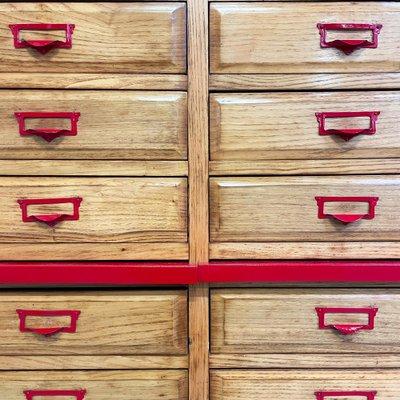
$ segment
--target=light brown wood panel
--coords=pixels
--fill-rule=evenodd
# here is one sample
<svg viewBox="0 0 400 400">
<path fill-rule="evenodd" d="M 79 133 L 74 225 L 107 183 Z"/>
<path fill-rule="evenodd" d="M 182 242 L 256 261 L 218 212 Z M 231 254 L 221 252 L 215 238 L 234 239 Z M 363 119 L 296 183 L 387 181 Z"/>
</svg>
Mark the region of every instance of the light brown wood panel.
<svg viewBox="0 0 400 400">
<path fill-rule="evenodd" d="M 363 371 L 357 370 L 331 371 L 327 370 L 311 371 L 298 371 L 294 370 L 284 371 L 273 370 L 269 371 L 261 370 L 213 370 L 211 374 L 211 400 L 248 400 L 278 398 L 284 400 L 315 400 L 315 391 L 377 391 L 376 400 L 391 400 L 397 398 L 400 376 L 400 372 L 396 370 L 375 370 Z M 346 397 L 335 396 L 335 398 L 350 398 Z"/>
<path fill-rule="evenodd" d="M 399 72 L 400 28 L 398 22 L 400 10 L 400 4 L 391 2 L 372 2 L 348 3 L 344 2 L 322 3 L 244 3 L 211 3 L 210 27 L 211 37 L 211 73 L 324 73 Z M 383 25 L 379 38 L 378 49 L 361 49 L 348 56 L 336 49 L 320 47 L 320 38 L 317 23 L 378 23 Z M 371 40 L 371 32 L 354 33 L 344 32 L 330 36 L 331 31 L 328 35 L 328 40 L 341 39 L 364 39 Z"/>
<path fill-rule="evenodd" d="M 0 382 L 2 390 L 2 400 L 19 400 L 24 397 L 23 390 L 86 390 L 85 400 L 108 399 L 131 400 L 136 398 L 150 400 L 186 400 L 188 388 L 187 371 L 174 370 L 114 371 L 38 371 L 0 372 Z"/>
<path fill-rule="evenodd" d="M 0 132 L 0 158 L 39 159 L 146 159 L 185 160 L 187 155 L 187 112 L 186 93 L 180 92 L 94 91 L 27 91 L 5 90 L 0 92 L 0 114 L 2 118 L 2 128 Z M 80 116 L 77 124 L 78 134 L 74 136 L 62 136 L 49 142 L 37 136 L 20 136 L 15 112 L 79 112 Z M 29 118 L 25 120 L 25 129 L 71 129 L 70 120 L 57 118 L 53 119 Z"/>
<path fill-rule="evenodd" d="M 113 354 L 187 354 L 187 296 L 185 290 L 177 291 L 84 292 L 80 291 L 70 292 L 4 292 L 0 294 L 0 354 L 5 355 L 57 355 L 86 354 L 90 355 Z M 16 309 L 29 310 L 77 310 L 81 312 L 77 320 L 76 333 L 59 332 L 52 336 L 46 337 L 33 332 L 20 332 L 19 327 L 20 322 Z M 41 328 L 70 326 L 70 317 L 36 317 L 28 316 L 25 324 L 27 328 Z"/>
<path fill-rule="evenodd" d="M 400 348 L 400 341 L 398 335 L 398 327 L 400 323 L 400 291 L 392 289 L 362 289 L 251 289 L 216 289 L 211 291 L 211 353 L 218 353 L 361 353 L 397 353 Z M 341 308 L 362 308 L 377 307 L 378 311 L 375 317 L 375 327 L 372 331 L 362 330 L 351 335 L 344 335 L 333 329 L 319 329 L 316 307 Z M 345 314 L 335 313 L 325 315 L 325 324 L 342 324 L 359 325 L 368 324 L 368 314 Z"/>
<path fill-rule="evenodd" d="M 319 92 L 315 93 L 223 94 L 212 95 L 210 116 L 211 160 L 221 160 L 318 159 L 345 158 L 379 158 L 400 157 L 400 140 L 396 128 L 400 123 L 400 92 L 353 92 L 347 93 Z M 372 135 L 360 135 L 346 141 L 334 135 L 319 136 L 319 124 L 315 114 L 319 112 L 356 112 L 368 111 L 381 113 L 377 118 L 376 134 Z M 370 127 L 370 117 L 358 117 L 356 118 L 345 118 L 325 119 L 325 129 L 366 129 Z"/>
<path fill-rule="evenodd" d="M 0 212 L 2 216 L 0 227 L 0 243 L 61 243 L 66 242 L 71 244 L 81 242 L 96 243 L 147 242 L 187 242 L 186 189 L 187 183 L 185 178 L 63 178 L 16 177 L 7 178 L 2 177 L 0 181 Z M 72 198 L 81 196 L 82 200 L 79 211 L 79 220 L 63 221 L 52 228 L 41 222 L 23 222 L 21 210 L 17 200 L 25 199 Z M 61 204 L 28 206 L 28 215 L 47 214 L 72 213 L 72 204 Z"/>
<path fill-rule="evenodd" d="M 185 3 L 79 3 L 67 2 L 65 3 L 1 3 L 0 8 L 0 52 L 2 56 L 0 72 L 70 72 L 74 73 L 85 72 L 91 73 L 114 72 L 179 73 L 185 72 L 186 57 L 185 32 Z M 68 49 L 58 49 L 51 51 L 46 55 L 42 55 L 33 50 L 14 48 L 13 37 L 8 24 L 36 23 L 75 24 L 75 29 L 72 35 L 72 47 Z M 27 39 L 58 39 L 65 40 L 65 36 L 61 38 L 59 32 L 56 37 L 53 31 L 36 33 L 22 31 L 20 37 Z"/>
<path fill-rule="evenodd" d="M 398 200 L 400 193 L 400 179 L 399 175 L 387 176 L 333 176 L 245 178 L 210 178 L 211 217 L 210 224 L 212 242 L 263 242 L 275 241 L 286 242 L 297 241 L 301 242 L 358 241 L 400 241 L 400 231 L 397 224 Z M 369 220 L 363 219 L 347 225 L 329 218 L 318 219 L 318 207 L 314 196 L 379 196 L 375 218 Z M 362 202 L 325 203 L 324 213 L 337 214 L 366 214 L 368 210 L 368 203 Z"/>
</svg>

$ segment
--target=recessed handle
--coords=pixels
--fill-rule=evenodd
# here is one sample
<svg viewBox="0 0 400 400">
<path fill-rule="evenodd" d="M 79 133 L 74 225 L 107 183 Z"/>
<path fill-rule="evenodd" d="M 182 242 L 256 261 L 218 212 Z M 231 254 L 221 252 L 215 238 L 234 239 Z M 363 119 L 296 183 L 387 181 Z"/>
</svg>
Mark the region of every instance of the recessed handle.
<svg viewBox="0 0 400 400">
<path fill-rule="evenodd" d="M 316 399 L 319 400 L 325 400 L 325 397 L 366 397 L 367 400 L 374 400 L 377 393 L 377 391 L 317 391 L 319 392 L 315 392 Z"/>
<path fill-rule="evenodd" d="M 72 198 L 62 198 L 40 199 L 19 199 L 18 202 L 20 205 L 22 212 L 22 222 L 42 222 L 52 227 L 61 222 L 67 220 L 79 220 L 79 209 L 82 199 L 83 198 L 77 197 Z M 28 215 L 28 206 L 31 205 L 56 204 L 60 204 L 64 203 L 73 203 L 73 214 L 44 214 Z"/>
<path fill-rule="evenodd" d="M 320 35 L 320 44 L 321 48 L 335 48 L 340 50 L 348 56 L 356 50 L 363 48 L 378 48 L 378 36 L 382 27 L 382 24 L 365 24 L 343 23 L 318 23 L 317 25 Z M 357 40 L 351 39 L 347 40 L 343 39 L 341 40 L 337 39 L 332 41 L 327 42 L 326 40 L 327 30 L 344 31 L 361 31 L 366 30 L 372 32 L 372 40 Z"/>
<path fill-rule="evenodd" d="M 319 329 L 334 329 L 338 331 L 343 334 L 348 335 L 353 334 L 361 330 L 374 330 L 374 320 L 379 308 L 370 307 L 364 308 L 332 308 L 316 307 L 317 312 L 319 320 Z M 368 323 L 363 325 L 357 324 L 325 324 L 325 314 L 336 314 L 368 314 Z"/>
<path fill-rule="evenodd" d="M 361 219 L 367 219 L 372 220 L 375 216 L 375 207 L 380 197 L 345 197 L 319 196 L 315 197 L 318 207 L 318 219 L 325 219 L 329 218 L 334 219 L 343 223 L 343 224 L 347 224 L 355 222 Z M 369 208 L 368 213 L 364 214 L 335 214 L 325 213 L 324 206 L 328 202 L 365 202 L 369 203 Z"/>
<path fill-rule="evenodd" d="M 80 112 L 14 112 L 15 116 L 18 122 L 19 128 L 19 134 L 23 136 L 31 135 L 35 135 L 40 137 L 48 142 L 50 142 L 57 138 L 61 136 L 76 136 L 78 132 L 77 124 L 80 116 Z M 63 118 L 70 119 L 71 123 L 71 129 L 49 129 L 43 128 L 37 129 L 25 129 L 25 118 L 33 119 L 46 119 Z"/>
<path fill-rule="evenodd" d="M 16 311 L 19 317 L 20 323 L 19 328 L 20 332 L 33 332 L 45 336 L 51 336 L 56 334 L 60 332 L 71 333 L 75 333 L 76 331 L 78 318 L 81 312 L 77 310 L 29 310 L 17 309 Z M 26 319 L 28 316 L 43 317 L 54 317 L 65 316 L 70 317 L 70 326 L 58 326 L 42 328 L 26 327 Z"/>
<path fill-rule="evenodd" d="M 380 111 L 373 111 L 369 112 L 318 112 L 315 114 L 319 125 L 319 135 L 322 136 L 331 135 L 335 135 L 346 141 L 348 141 L 355 137 L 359 135 L 372 135 L 376 133 L 376 127 L 377 119 L 380 114 Z M 355 118 L 358 117 L 368 117 L 370 120 L 370 124 L 369 128 L 353 129 L 326 129 L 325 126 L 326 119 L 349 118 Z"/>
<path fill-rule="evenodd" d="M 72 36 L 75 26 L 74 24 L 10 24 L 9 27 L 10 28 L 14 38 L 14 48 L 31 48 L 44 55 L 50 51 L 57 48 L 72 48 Z M 42 31 L 65 31 L 65 41 L 55 40 L 36 40 L 20 39 L 20 31 L 27 30 L 31 31 L 35 30 Z"/>
</svg>

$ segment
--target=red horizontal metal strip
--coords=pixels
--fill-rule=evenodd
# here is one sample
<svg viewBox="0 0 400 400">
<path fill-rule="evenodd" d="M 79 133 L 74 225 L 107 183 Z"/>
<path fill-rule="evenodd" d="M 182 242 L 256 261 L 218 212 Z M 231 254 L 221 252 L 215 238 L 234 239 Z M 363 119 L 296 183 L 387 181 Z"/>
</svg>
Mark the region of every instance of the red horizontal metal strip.
<svg viewBox="0 0 400 400">
<path fill-rule="evenodd" d="M 100 262 L 2 262 L 0 265 L 0 284 L 106 284 L 129 285 L 137 284 L 166 285 L 194 284 L 198 282 L 197 275 L 197 266 L 178 262 L 174 263 L 170 262 L 161 263 Z"/>
<path fill-rule="evenodd" d="M 279 261 L 273 262 L 269 261 L 261 262 L 248 261 L 222 262 L 214 262 L 199 265 L 199 282 L 206 282 L 226 283 L 239 282 L 351 282 L 400 282 L 400 260 L 398 261 L 300 261 L 293 262 Z"/>
</svg>

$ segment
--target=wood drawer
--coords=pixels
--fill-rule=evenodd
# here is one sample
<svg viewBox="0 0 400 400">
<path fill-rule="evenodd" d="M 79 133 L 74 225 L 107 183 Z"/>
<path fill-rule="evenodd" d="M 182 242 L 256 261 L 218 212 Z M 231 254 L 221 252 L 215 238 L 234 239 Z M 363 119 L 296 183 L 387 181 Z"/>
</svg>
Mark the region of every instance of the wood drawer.
<svg viewBox="0 0 400 400">
<path fill-rule="evenodd" d="M 186 10 L 185 3 L 157 2 L 145 2 L 143 3 L 4 3 L 0 5 L 0 51 L 2 58 L 0 65 L 0 72 L 74 72 L 91 72 L 96 73 L 109 72 L 184 73 L 186 69 L 185 18 Z M 34 49 L 14 47 L 13 34 L 9 28 L 9 24 L 75 24 L 72 36 L 72 48 L 54 49 L 45 55 L 41 54 Z M 66 31 L 35 31 L 21 30 L 19 38 L 28 41 L 47 39 L 65 41 Z"/>
<path fill-rule="evenodd" d="M 258 3 L 215 3 L 211 5 L 210 27 L 211 31 L 211 73 L 328 73 L 399 72 L 400 27 L 398 23 L 400 10 L 400 4 L 389 2 L 330 3 Z M 321 48 L 319 29 L 317 23 L 362 24 L 382 24 L 383 26 L 378 37 L 378 47 L 360 49 L 348 56 L 336 48 Z M 372 31 L 365 30 L 360 32 L 348 31 L 340 32 L 328 31 L 327 41 L 356 39 L 372 41 Z"/>
<path fill-rule="evenodd" d="M 85 390 L 84 400 L 99 400 L 108 399 L 129 400 L 136 399 L 157 400 L 161 398 L 165 400 L 187 400 L 188 380 L 187 371 L 171 370 L 116 371 L 67 371 L 57 372 L 53 371 L 5 372 L 0 372 L 0 381 L 2 389 L 2 399 L 7 400 L 18 400 L 25 399 L 24 391 L 70 390 L 76 393 Z M 33 398 L 57 399 L 61 396 L 49 397 L 42 394 Z M 75 400 L 76 396 L 71 394 L 66 398 Z"/>
<path fill-rule="evenodd" d="M 108 159 L 185 160 L 187 153 L 187 122 L 186 93 L 180 92 L 97 91 L 56 91 L 2 90 L 0 94 L 0 113 L 3 117 L 0 135 L 0 159 Z M 80 113 L 76 122 L 77 136 L 55 136 L 50 132 L 48 141 L 40 136 L 42 132 L 50 129 L 71 131 L 73 113 Z M 20 135 L 19 118 L 23 129 L 28 130 L 29 135 Z M 59 118 L 56 113 L 68 113 L 64 118 Z M 49 118 L 43 118 L 42 112 L 49 112 Z M 15 115 L 16 111 L 22 114 L 19 116 Z M 30 113 L 36 113 L 32 119 Z"/>
<path fill-rule="evenodd" d="M 365 158 L 387 158 L 400 156 L 400 141 L 396 128 L 400 123 L 400 92 L 351 92 L 347 93 L 320 92 L 316 93 L 216 94 L 211 96 L 211 160 L 249 160 L 294 159 Z M 376 133 L 353 136 L 347 141 L 338 135 L 350 130 L 362 131 L 370 128 L 376 118 Z M 359 117 L 346 116 L 331 118 L 331 112 L 353 113 L 370 112 L 370 114 Z M 320 135 L 319 124 L 316 113 L 324 113 L 325 123 L 321 122 L 322 128 L 327 131 L 328 135 Z M 380 112 L 377 117 L 373 112 Z"/>
<path fill-rule="evenodd" d="M 302 177 L 228 178 L 210 178 L 211 212 L 211 241 L 218 242 L 296 241 L 301 242 L 314 241 L 318 242 L 331 241 L 371 241 L 400 240 L 400 233 L 396 219 L 400 190 L 400 176 L 352 176 L 324 177 L 320 176 Z M 370 212 L 368 203 L 363 201 L 341 201 L 324 203 L 323 211 L 328 217 L 323 219 L 319 218 L 316 196 L 329 197 L 378 197 L 374 219 L 361 219 L 347 225 L 336 219 L 354 215 L 366 215 Z"/>
<path fill-rule="evenodd" d="M 400 323 L 400 291 L 396 290 L 312 289 L 220 289 L 211 291 L 211 353 L 251 353 L 255 354 L 272 353 L 395 353 L 400 349 L 398 330 Z M 375 315 L 371 315 L 371 322 L 375 323 L 372 330 L 362 329 L 352 334 L 344 333 L 347 325 L 351 327 L 369 324 L 369 313 L 374 314 L 373 307 L 378 309 Z M 324 329 L 319 328 L 319 312 L 323 326 L 332 325 L 337 326 Z M 348 314 L 333 309 L 342 308 L 348 309 Z M 322 308 L 318 313 L 316 308 Z"/>
<path fill-rule="evenodd" d="M 187 242 L 187 195 L 186 190 L 187 182 L 186 178 L 56 178 L 15 177 L 11 178 L 0 178 L 0 212 L 2 216 L 0 230 L 0 243 L 46 243 L 51 254 L 51 244 L 66 242 L 73 247 L 73 243 L 101 243 L 105 246 L 113 243 L 144 242 Z M 26 201 L 38 199 L 44 202 L 52 198 L 61 200 L 62 204 L 18 204 L 18 200 Z M 71 220 L 61 220 L 64 215 L 72 216 L 78 210 L 80 214 Z M 26 208 L 28 222 L 23 221 L 23 208 Z M 45 221 L 56 222 L 55 226 L 49 226 Z"/>
<path fill-rule="evenodd" d="M 365 399 L 367 395 L 365 392 L 377 391 L 376 400 L 394 400 L 397 396 L 400 378 L 400 373 L 395 370 L 339 371 L 322 370 L 318 371 L 309 370 L 305 371 L 288 370 L 284 371 L 246 370 L 213 370 L 211 374 L 211 400 L 250 400 L 276 398 L 284 400 L 316 400 L 316 392 L 334 392 L 327 398 L 360 398 Z M 345 393 L 341 395 L 337 392 L 348 392 L 361 391 L 357 396 Z"/>
<path fill-rule="evenodd" d="M 68 292 L 2 292 L 0 298 L 0 355 L 89 355 L 158 354 L 187 354 L 187 296 L 185 290 L 153 291 L 139 291 L 87 292 L 80 291 Z M 60 310 L 61 315 L 51 315 Z M 76 328 L 72 329 L 75 322 Z"/>
</svg>

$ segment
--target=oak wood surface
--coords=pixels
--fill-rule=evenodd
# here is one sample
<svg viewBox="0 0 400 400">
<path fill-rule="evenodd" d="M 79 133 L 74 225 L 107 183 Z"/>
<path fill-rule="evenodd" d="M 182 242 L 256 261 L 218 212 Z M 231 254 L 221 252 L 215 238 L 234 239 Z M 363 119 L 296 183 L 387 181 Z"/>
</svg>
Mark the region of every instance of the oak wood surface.
<svg viewBox="0 0 400 400">
<path fill-rule="evenodd" d="M 51 243 L 77 243 L 81 242 L 92 243 L 145 242 L 187 242 L 186 191 L 186 178 L 76 178 L 2 177 L 0 181 L 0 212 L 2 216 L 0 227 L 0 243 L 47 243 L 51 253 Z M 21 210 L 17 200 L 25 199 L 72 198 L 79 197 L 83 198 L 79 211 L 79 220 L 62 222 L 52 228 L 40 222 L 23 223 Z M 61 204 L 28 206 L 28 215 L 64 213 L 72 214 L 72 204 Z"/>
<path fill-rule="evenodd" d="M 183 370 L 157 370 L 135 371 L 36 371 L 0 372 L 0 382 L 2 389 L 2 400 L 20 400 L 24 390 L 77 390 L 86 389 L 85 399 L 92 400 L 106 398 L 117 398 L 121 400 L 130 400 L 134 398 L 144 398 L 148 400 L 157 400 L 161 398 L 165 400 L 187 400 L 187 372 Z M 53 396 L 57 399 L 61 396 Z"/>
<path fill-rule="evenodd" d="M 273 370 L 269 371 L 261 370 L 212 370 L 211 375 L 211 400 L 245 400 L 279 398 L 283 400 L 306 400 L 315 399 L 315 391 L 377 391 L 377 398 L 382 400 L 395 399 L 397 395 L 400 375 L 398 370 L 371 370 L 367 371 L 353 370 L 334 371 L 326 370 L 309 371 L 293 370 Z"/>
<path fill-rule="evenodd" d="M 400 28 L 398 24 L 400 4 L 391 2 L 371 2 L 349 3 L 343 2 L 321 3 L 244 3 L 211 3 L 210 24 L 211 39 L 210 56 L 212 73 L 325 73 L 399 72 L 399 64 Z M 379 23 L 384 25 L 379 36 L 378 49 L 361 49 L 348 56 L 336 49 L 320 47 L 320 38 L 317 23 Z M 371 40 L 371 32 L 345 32 L 335 33 L 329 32 L 327 40 L 344 39 L 364 39 Z"/>
<path fill-rule="evenodd" d="M 187 138 L 187 114 L 186 93 L 180 92 L 81 91 L 24 91 L 6 90 L 0 92 L 0 113 L 3 117 L 0 135 L 0 158 L 39 159 L 117 159 L 182 160 L 186 159 Z M 80 116 L 77 124 L 78 134 L 74 136 L 63 136 L 48 142 L 38 136 L 21 136 L 14 112 L 79 112 Z M 71 129 L 71 120 L 58 118 L 51 119 L 37 118 L 26 118 L 24 124 L 26 129 Z"/>
<path fill-rule="evenodd" d="M 295 241 L 304 242 L 355 241 L 400 241 L 400 234 L 396 220 L 397 210 L 397 199 L 400 194 L 400 176 L 367 176 L 291 177 L 223 178 L 210 178 L 210 229 L 212 242 L 245 242 L 270 241 L 288 242 Z M 318 219 L 318 207 L 314 196 L 379 196 L 375 218 L 369 220 L 363 219 L 347 225 L 329 218 Z M 368 214 L 368 203 L 362 202 L 325 203 L 324 212 L 330 214 Z"/>
<path fill-rule="evenodd" d="M 67 2 L 65 3 L 1 3 L 0 8 L 0 52 L 2 56 L 0 72 L 45 72 L 100 73 L 104 72 L 177 73 L 185 72 L 186 57 L 185 40 L 185 18 L 186 8 L 184 3 L 81 3 Z M 72 48 L 51 50 L 46 56 L 29 49 L 14 49 L 13 37 L 8 25 L 22 23 L 56 23 L 60 24 L 71 23 L 76 25 L 72 37 Z M 61 33 L 20 31 L 20 39 L 34 39 L 65 40 Z"/>
<path fill-rule="evenodd" d="M 378 354 L 399 352 L 400 342 L 398 336 L 400 291 L 391 289 L 233 289 L 216 289 L 211 291 L 211 353 L 261 353 L 315 353 L 319 354 L 330 353 L 373 353 Z M 378 311 L 375 317 L 375 326 L 372 331 L 362 330 L 352 335 L 344 335 L 333 329 L 319 329 L 316 307 L 347 308 L 362 308 L 377 307 Z M 348 314 L 334 313 L 325 315 L 325 324 L 339 324 L 362 325 L 368 324 L 368 314 Z"/>
<path fill-rule="evenodd" d="M 400 142 L 396 127 L 400 124 L 398 117 L 400 110 L 400 92 L 352 92 L 346 93 L 324 92 L 311 93 L 221 94 L 212 95 L 210 109 L 210 151 L 212 160 L 242 160 L 297 159 L 366 158 L 393 158 L 400 157 Z M 358 135 L 347 142 L 334 135 L 319 136 L 319 126 L 315 112 L 357 112 L 366 111 L 379 113 L 375 135 Z M 358 117 L 356 118 L 345 118 L 325 119 L 325 129 L 369 129 L 371 122 L 369 117 Z"/>
<path fill-rule="evenodd" d="M 100 355 L 157 354 L 174 355 L 187 354 L 187 295 L 185 291 L 139 291 L 88 292 L 78 291 L 65 293 L 59 292 L 4 292 L 0 294 L 0 355 L 83 355 Z M 81 312 L 77 320 L 76 333 L 61 332 L 49 337 L 45 337 L 32 332 L 19 332 L 19 319 L 16 309 L 29 310 L 77 310 Z M 29 328 L 41 328 L 70 326 L 70 317 L 36 317 L 27 316 L 25 327 Z"/>
</svg>

